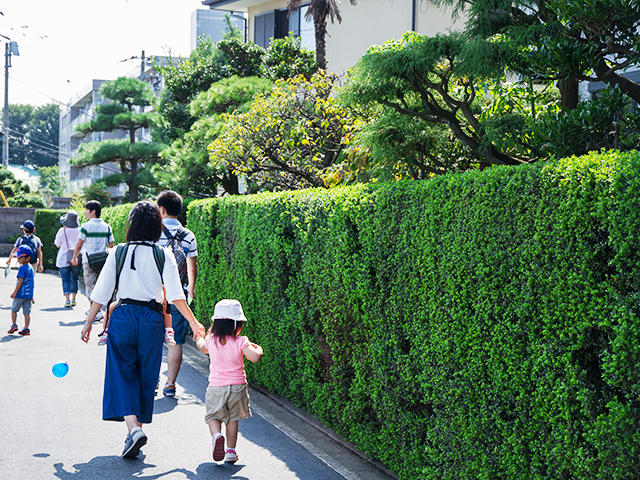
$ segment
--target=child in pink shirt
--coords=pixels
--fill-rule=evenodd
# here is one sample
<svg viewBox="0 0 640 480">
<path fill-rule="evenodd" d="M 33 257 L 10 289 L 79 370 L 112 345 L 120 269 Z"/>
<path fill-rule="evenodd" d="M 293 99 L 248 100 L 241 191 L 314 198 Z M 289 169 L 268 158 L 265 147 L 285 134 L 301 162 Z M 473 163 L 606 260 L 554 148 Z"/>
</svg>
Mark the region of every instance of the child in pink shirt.
<svg viewBox="0 0 640 480">
<path fill-rule="evenodd" d="M 210 360 L 209 385 L 206 392 L 206 412 L 205 421 L 208 425 L 212 435 L 213 453 L 213 460 L 234 463 L 239 459 L 236 450 L 238 431 L 238 421 L 251 417 L 244 362 L 244 357 L 255 363 L 259 361 L 263 354 L 263 349 L 258 345 L 250 342 L 246 336 L 240 336 L 246 318 L 239 301 L 226 299 L 218 302 L 215 306 L 212 324 L 205 338 L 197 337 L 196 344 L 200 351 L 209 354 Z M 221 432 L 222 422 L 226 423 L 227 447 L 225 451 L 225 439 Z"/>
</svg>

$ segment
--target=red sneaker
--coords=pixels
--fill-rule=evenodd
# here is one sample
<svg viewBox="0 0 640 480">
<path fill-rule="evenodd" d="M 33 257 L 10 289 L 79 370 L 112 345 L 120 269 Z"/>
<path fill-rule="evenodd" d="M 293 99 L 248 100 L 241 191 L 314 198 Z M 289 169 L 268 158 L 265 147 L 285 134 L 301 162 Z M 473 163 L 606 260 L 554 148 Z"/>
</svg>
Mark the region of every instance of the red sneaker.
<svg viewBox="0 0 640 480">
<path fill-rule="evenodd" d="M 8 334 L 11 334 L 17 331 L 18 329 L 18 328 L 17 324 L 12 324 L 11 328 L 8 330 Z"/>
<path fill-rule="evenodd" d="M 27 328 L 22 328 L 24 329 L 19 332 L 19 335 L 26 336 L 30 335 L 30 330 Z"/>
</svg>

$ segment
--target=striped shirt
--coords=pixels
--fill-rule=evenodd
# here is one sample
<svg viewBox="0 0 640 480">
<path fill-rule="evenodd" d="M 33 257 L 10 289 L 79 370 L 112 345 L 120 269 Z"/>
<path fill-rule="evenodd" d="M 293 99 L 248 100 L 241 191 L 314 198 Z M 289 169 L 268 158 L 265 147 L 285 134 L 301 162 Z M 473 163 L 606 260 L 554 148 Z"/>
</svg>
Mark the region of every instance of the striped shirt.
<svg viewBox="0 0 640 480">
<path fill-rule="evenodd" d="M 188 229 L 184 228 L 187 233 L 181 243 L 186 257 L 197 257 L 197 246 L 194 234 Z M 171 218 L 164 218 L 162 221 L 164 226 L 168 229 L 171 235 L 174 236 L 181 225 L 177 219 Z M 159 240 L 157 243 L 161 246 L 166 247 L 169 245 L 169 241 L 163 229 Z"/>
<path fill-rule="evenodd" d="M 106 251 L 109 243 L 114 241 L 112 231 L 109 225 L 99 218 L 94 218 L 82 224 L 80 231 L 80 235 L 79 239 L 84 242 L 80 252 L 85 253 L 85 262 L 86 260 L 86 255 Z"/>
</svg>

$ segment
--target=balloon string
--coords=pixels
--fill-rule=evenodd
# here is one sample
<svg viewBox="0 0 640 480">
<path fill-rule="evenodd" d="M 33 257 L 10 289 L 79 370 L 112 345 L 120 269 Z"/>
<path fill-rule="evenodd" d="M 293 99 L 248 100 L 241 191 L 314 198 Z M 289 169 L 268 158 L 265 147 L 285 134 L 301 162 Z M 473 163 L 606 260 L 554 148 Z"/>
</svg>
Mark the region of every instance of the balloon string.
<svg viewBox="0 0 640 480">
<path fill-rule="evenodd" d="M 73 357 L 80 347 L 80 345 L 68 359 L 65 363 L 66 365 L 72 357 Z"/>
</svg>

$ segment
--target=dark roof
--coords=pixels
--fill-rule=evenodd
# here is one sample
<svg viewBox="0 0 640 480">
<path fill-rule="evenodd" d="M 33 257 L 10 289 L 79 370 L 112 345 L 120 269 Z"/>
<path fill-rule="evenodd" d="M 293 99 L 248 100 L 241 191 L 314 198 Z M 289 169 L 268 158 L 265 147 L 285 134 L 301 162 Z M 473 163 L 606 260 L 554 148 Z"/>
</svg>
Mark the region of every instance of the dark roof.
<svg viewBox="0 0 640 480">
<path fill-rule="evenodd" d="M 214 8 L 232 3 L 233 3 L 238 0 L 203 0 L 201 3 L 204 5 L 211 7 L 209 8 Z"/>
</svg>

